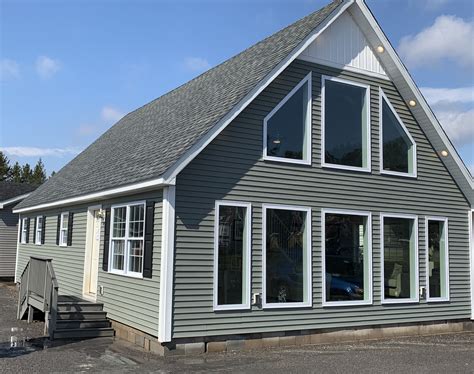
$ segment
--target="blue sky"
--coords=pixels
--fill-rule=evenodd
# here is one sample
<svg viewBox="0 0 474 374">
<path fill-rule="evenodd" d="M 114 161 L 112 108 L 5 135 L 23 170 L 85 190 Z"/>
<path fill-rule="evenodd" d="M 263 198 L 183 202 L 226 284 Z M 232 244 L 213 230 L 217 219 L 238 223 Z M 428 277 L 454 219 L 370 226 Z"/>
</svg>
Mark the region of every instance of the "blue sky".
<svg viewBox="0 0 474 374">
<path fill-rule="evenodd" d="M 253 1 L 222 0 L 204 1 L 131 1 L 93 0 L 49 1 L 0 0 L 0 147 L 12 161 L 35 163 L 41 156 L 49 173 L 58 170 L 126 113 L 165 93 L 276 31 L 326 4 L 329 0 Z M 474 3 L 470 0 L 366 0 L 369 6 L 392 43 L 398 51 L 467 165 L 474 171 Z"/>
</svg>

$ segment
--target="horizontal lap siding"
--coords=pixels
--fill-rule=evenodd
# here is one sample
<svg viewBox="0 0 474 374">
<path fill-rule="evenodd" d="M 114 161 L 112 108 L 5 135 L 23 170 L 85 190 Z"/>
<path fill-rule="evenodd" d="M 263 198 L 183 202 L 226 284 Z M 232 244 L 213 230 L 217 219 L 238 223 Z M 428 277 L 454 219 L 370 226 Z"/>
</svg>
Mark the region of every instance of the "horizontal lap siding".
<svg viewBox="0 0 474 374">
<path fill-rule="evenodd" d="M 15 262 L 17 245 L 18 225 L 18 215 L 13 213 L 11 207 L 6 207 L 0 210 L 0 277 L 13 277 L 15 272 Z"/>
<path fill-rule="evenodd" d="M 19 249 L 17 276 L 18 281 L 30 257 L 35 256 L 51 258 L 53 266 L 59 285 L 59 293 L 63 295 L 71 295 L 81 297 L 83 289 L 84 255 L 86 232 L 87 208 L 83 207 L 73 208 L 68 207 L 63 210 L 58 210 L 35 213 L 35 215 L 24 215 L 31 218 L 30 223 L 29 244 L 20 244 Z M 62 211 L 74 212 L 73 225 L 72 246 L 66 247 L 61 247 L 56 244 L 56 236 L 58 215 Z M 45 244 L 41 245 L 34 244 L 34 220 L 37 215 L 46 215 L 46 221 Z"/>
<path fill-rule="evenodd" d="M 153 251 L 153 257 L 152 278 L 146 278 L 140 279 L 108 273 L 102 270 L 103 250 L 103 227 L 102 230 L 100 252 L 99 281 L 99 285 L 103 286 L 104 295 L 98 297 L 98 301 L 104 303 L 104 308 L 107 312 L 108 317 L 154 336 L 157 336 L 158 332 L 159 298 L 160 284 L 162 213 L 162 191 L 136 196 L 132 198 L 126 198 L 115 201 L 114 203 L 123 202 L 130 202 L 144 200 L 155 200 Z M 107 203 L 107 208 L 111 205 Z"/>
<path fill-rule="evenodd" d="M 296 61 L 252 103 L 193 161 L 180 174 L 177 181 L 176 214 L 177 218 L 176 238 L 173 334 L 175 338 L 186 337 L 340 327 L 464 318 L 470 317 L 467 202 L 421 130 L 391 82 L 354 73 L 345 72 L 301 61 Z M 227 200 L 252 202 L 252 292 L 262 292 L 262 203 L 270 203 L 308 206 L 312 208 L 312 276 L 313 307 L 304 309 L 264 310 L 254 307 L 251 311 L 214 313 L 212 308 L 213 270 L 213 233 L 215 200 Z M 381 305 L 380 212 L 412 213 L 419 216 L 419 266 L 420 286 L 425 286 L 425 238 L 424 215 L 445 216 L 449 218 L 450 270 L 450 303 L 426 303 L 425 299 L 413 305 Z M 321 307 L 321 208 L 334 208 L 371 211 L 373 215 L 373 265 L 374 305 L 354 307 Z M 371 85 L 371 143 L 372 173 L 365 173 L 324 169 L 320 168 L 321 146 L 321 75 L 334 75 Z M 312 167 L 261 161 L 263 117 L 311 70 L 313 71 L 312 140 Z M 409 130 L 417 144 L 418 178 L 414 179 L 379 175 L 379 86 L 381 86 Z"/>
</svg>

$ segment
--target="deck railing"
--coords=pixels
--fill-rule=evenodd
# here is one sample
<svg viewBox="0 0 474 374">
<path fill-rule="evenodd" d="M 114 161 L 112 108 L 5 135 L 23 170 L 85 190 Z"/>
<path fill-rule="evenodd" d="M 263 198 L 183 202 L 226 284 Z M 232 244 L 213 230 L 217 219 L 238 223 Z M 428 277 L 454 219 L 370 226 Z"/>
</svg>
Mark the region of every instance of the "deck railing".
<svg viewBox="0 0 474 374">
<path fill-rule="evenodd" d="M 54 338 L 54 332 L 56 328 L 58 292 L 58 284 L 52 264 L 52 259 L 37 257 L 31 257 L 20 278 L 18 308 L 17 318 L 22 319 L 26 311 L 28 311 L 28 322 L 31 322 L 33 318 L 33 307 L 45 313 L 45 334 L 48 334 L 50 338 Z"/>
</svg>

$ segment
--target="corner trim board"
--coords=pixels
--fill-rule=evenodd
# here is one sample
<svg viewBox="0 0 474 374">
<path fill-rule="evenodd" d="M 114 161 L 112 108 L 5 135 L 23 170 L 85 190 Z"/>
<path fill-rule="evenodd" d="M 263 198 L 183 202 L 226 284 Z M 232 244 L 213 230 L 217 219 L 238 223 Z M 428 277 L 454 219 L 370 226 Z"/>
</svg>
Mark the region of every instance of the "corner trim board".
<svg viewBox="0 0 474 374">
<path fill-rule="evenodd" d="M 175 209 L 176 187 L 173 185 L 163 188 L 163 212 L 162 235 L 161 260 L 160 285 L 159 306 L 158 339 L 161 343 L 170 342 L 172 338 L 173 284 L 174 275 L 173 271 L 174 267 L 174 258 L 175 218 Z"/>
</svg>

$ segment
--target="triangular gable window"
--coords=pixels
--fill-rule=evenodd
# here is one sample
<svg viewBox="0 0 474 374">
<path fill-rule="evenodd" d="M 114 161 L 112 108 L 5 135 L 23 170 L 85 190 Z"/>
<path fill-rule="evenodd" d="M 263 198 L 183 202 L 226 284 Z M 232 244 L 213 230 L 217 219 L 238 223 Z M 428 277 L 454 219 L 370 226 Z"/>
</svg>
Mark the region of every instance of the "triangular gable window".
<svg viewBox="0 0 474 374">
<path fill-rule="evenodd" d="M 381 89 L 380 94 L 380 110 L 381 126 L 380 130 L 381 144 L 381 172 L 385 174 L 402 175 L 416 177 L 416 144 L 405 126 L 388 99 Z"/>
<path fill-rule="evenodd" d="M 268 160 L 307 164 L 311 164 L 311 72 L 264 118 L 264 159 Z"/>
</svg>

